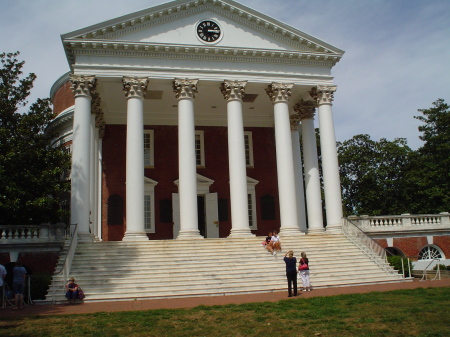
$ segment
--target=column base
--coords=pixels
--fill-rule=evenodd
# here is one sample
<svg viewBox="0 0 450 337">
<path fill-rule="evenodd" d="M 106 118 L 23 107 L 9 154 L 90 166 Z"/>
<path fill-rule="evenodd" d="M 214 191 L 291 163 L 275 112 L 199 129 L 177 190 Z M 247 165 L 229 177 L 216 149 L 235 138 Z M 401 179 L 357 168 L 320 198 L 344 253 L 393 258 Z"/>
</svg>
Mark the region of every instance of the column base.
<svg viewBox="0 0 450 337">
<path fill-rule="evenodd" d="M 281 238 L 286 237 L 302 236 L 306 234 L 305 233 L 300 231 L 301 230 L 297 227 L 287 228 L 282 228 L 284 227 L 280 228 L 279 234 Z"/>
<path fill-rule="evenodd" d="M 229 238 L 238 238 L 251 237 L 255 237 L 255 234 L 251 233 L 250 229 L 231 229 L 230 234 L 228 237 Z"/>
<path fill-rule="evenodd" d="M 90 233 L 78 233 L 78 242 L 92 242 L 96 241 L 95 239 L 95 235 Z"/>
<path fill-rule="evenodd" d="M 308 235 L 317 235 L 324 234 L 325 232 L 325 228 L 321 227 L 323 228 L 309 228 L 308 231 Z"/>
<path fill-rule="evenodd" d="M 125 233 L 124 237 L 123 237 L 122 241 L 148 241 L 149 239 L 146 233 L 144 232 L 135 232 L 133 233 Z"/>
<path fill-rule="evenodd" d="M 334 224 L 336 225 L 327 226 L 326 229 L 326 233 L 329 234 L 342 234 L 342 225 L 340 224 Z"/>
<path fill-rule="evenodd" d="M 201 235 L 200 234 L 199 230 L 187 230 L 183 231 L 180 231 L 176 239 L 178 240 L 187 239 L 203 239 L 205 238 Z"/>
</svg>

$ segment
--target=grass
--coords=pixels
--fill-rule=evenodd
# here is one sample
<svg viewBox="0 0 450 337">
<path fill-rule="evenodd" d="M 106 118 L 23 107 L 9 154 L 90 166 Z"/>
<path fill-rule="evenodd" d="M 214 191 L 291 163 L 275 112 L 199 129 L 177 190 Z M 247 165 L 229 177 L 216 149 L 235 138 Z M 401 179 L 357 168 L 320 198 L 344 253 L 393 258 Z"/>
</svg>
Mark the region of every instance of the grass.
<svg viewBox="0 0 450 337">
<path fill-rule="evenodd" d="M 0 336 L 125 336 L 129 337 L 136 336 L 224 336 L 228 337 L 251 336 L 362 336 L 398 336 L 445 337 L 450 336 L 450 287 L 445 287 L 357 294 L 324 297 L 298 298 L 271 303 L 253 303 L 237 305 L 211 306 L 200 306 L 189 309 L 167 309 L 113 313 L 101 312 L 93 314 L 42 316 L 14 318 L 0 318 Z"/>
</svg>

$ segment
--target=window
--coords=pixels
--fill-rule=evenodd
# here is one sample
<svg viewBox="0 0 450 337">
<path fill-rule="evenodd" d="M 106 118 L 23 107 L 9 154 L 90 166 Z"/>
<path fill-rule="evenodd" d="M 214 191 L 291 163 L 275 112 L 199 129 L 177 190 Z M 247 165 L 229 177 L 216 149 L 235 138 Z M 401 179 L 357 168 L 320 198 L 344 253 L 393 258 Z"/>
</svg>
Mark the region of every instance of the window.
<svg viewBox="0 0 450 337">
<path fill-rule="evenodd" d="M 253 154 L 252 134 L 253 133 L 249 131 L 245 131 L 244 134 L 245 151 L 246 165 L 248 167 L 254 167 Z"/>
<path fill-rule="evenodd" d="M 247 196 L 249 221 L 249 225 L 251 230 L 256 230 L 257 228 L 256 204 L 256 197 L 255 186 L 260 182 L 256 180 L 248 177 L 247 178 Z"/>
<path fill-rule="evenodd" d="M 204 131 L 195 131 L 195 143 L 196 163 L 197 167 L 205 167 L 204 145 Z"/>
<path fill-rule="evenodd" d="M 252 230 L 255 226 L 256 228 L 256 219 L 255 215 L 256 215 L 254 204 L 255 204 L 254 199 L 254 192 L 248 194 L 248 207 L 249 225 Z"/>
<path fill-rule="evenodd" d="M 435 246 L 430 245 L 423 248 L 422 249 L 419 253 L 419 260 L 427 260 L 438 259 L 442 259 L 444 258 L 444 254 L 442 252 L 439 248 Z"/>
<path fill-rule="evenodd" d="M 152 130 L 144 130 L 144 167 L 149 168 L 153 168 L 154 166 L 154 131 Z"/>
<path fill-rule="evenodd" d="M 155 233 L 155 196 L 154 189 L 157 184 L 157 182 L 144 176 L 145 185 L 144 188 L 144 228 L 147 233 Z"/>
</svg>

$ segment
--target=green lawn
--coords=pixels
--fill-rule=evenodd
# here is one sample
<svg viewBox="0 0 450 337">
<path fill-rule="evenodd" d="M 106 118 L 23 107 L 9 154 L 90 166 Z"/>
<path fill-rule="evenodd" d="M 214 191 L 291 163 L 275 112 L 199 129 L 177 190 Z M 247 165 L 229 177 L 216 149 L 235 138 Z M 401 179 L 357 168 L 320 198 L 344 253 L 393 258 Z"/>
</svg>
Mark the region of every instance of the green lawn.
<svg viewBox="0 0 450 337">
<path fill-rule="evenodd" d="M 224 336 L 228 337 L 245 336 L 421 336 L 450 337 L 450 287 L 446 288 L 433 288 L 332 296 L 326 297 L 298 298 L 276 302 L 256 303 L 237 305 L 211 306 L 201 306 L 189 309 L 167 309 L 113 313 L 102 312 L 94 314 L 72 315 L 63 315 L 17 318 L 0 318 L 0 336 L 128 336 Z"/>
</svg>

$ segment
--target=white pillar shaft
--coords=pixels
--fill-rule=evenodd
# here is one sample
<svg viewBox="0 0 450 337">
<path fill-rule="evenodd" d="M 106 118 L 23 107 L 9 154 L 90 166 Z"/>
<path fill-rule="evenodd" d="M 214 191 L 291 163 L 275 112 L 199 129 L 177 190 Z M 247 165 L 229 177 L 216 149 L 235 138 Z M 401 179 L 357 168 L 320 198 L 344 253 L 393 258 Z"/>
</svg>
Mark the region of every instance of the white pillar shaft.
<svg viewBox="0 0 450 337">
<path fill-rule="evenodd" d="M 102 180 L 102 140 L 103 139 L 99 138 L 98 143 L 98 159 L 97 174 L 98 178 L 97 191 L 97 227 L 98 225 L 97 233 L 99 239 L 102 240 Z"/>
<path fill-rule="evenodd" d="M 247 236 L 251 235 L 249 224 L 247 182 L 246 171 L 245 148 L 244 134 L 242 112 L 242 100 L 228 100 L 227 105 L 228 127 L 228 140 L 229 162 L 230 186 L 231 211 L 232 221 L 232 227 L 230 237 L 239 236 Z"/>
<path fill-rule="evenodd" d="M 89 172 L 90 174 L 90 138 L 91 130 L 90 126 L 91 116 L 91 97 L 86 95 L 80 95 L 75 98 L 75 106 L 73 126 L 72 160 L 71 177 L 71 224 L 78 224 L 78 234 L 89 234 L 90 189 Z"/>
<path fill-rule="evenodd" d="M 180 228 L 179 237 L 199 236 L 197 206 L 197 190 L 196 167 L 195 138 L 194 103 L 194 98 L 180 98 L 178 102 L 178 135 L 179 157 L 179 189 L 180 211 Z"/>
<path fill-rule="evenodd" d="M 300 146 L 300 136 L 298 128 L 294 129 L 296 130 L 291 131 L 292 144 L 293 148 L 293 153 L 294 167 L 296 187 L 297 210 L 298 220 L 299 227 L 302 232 L 307 232 L 306 219 L 306 214 L 304 193 L 303 172 L 301 153 Z"/>
<path fill-rule="evenodd" d="M 89 217 L 90 225 L 90 232 L 96 236 L 97 236 L 96 219 L 96 195 L 97 187 L 96 183 L 97 179 L 97 172 L 96 168 L 98 151 L 96 146 L 97 144 L 97 140 L 96 133 L 98 136 L 98 132 L 96 132 L 95 121 L 95 115 L 91 113 L 91 123 L 90 128 L 91 132 L 90 147 L 90 180 L 90 213 Z"/>
<path fill-rule="evenodd" d="M 127 101 L 127 134 L 126 157 L 126 230 L 124 240 L 148 240 L 145 230 L 144 223 L 144 169 L 143 110 L 143 97 L 129 97 Z"/>
<path fill-rule="evenodd" d="M 277 173 L 278 181 L 280 212 L 280 220 L 281 224 L 280 233 L 291 233 L 300 232 L 298 225 L 297 206 L 296 198 L 295 179 L 293 158 L 292 143 L 290 133 L 290 127 L 289 110 L 287 102 L 282 101 L 274 103 L 275 134 L 276 142 Z"/>
<path fill-rule="evenodd" d="M 324 185 L 326 211 L 327 225 L 327 231 L 331 230 L 340 229 L 342 225 L 342 216 L 343 218 L 339 170 L 338 159 L 336 145 L 335 135 L 331 104 L 321 104 L 318 109 L 320 132 L 320 137 L 322 160 L 322 165 Z"/>
<path fill-rule="evenodd" d="M 314 119 L 302 119 L 302 135 L 303 153 L 305 176 L 306 206 L 307 204 L 308 230 L 309 233 L 320 232 L 324 232 L 323 223 L 321 193 L 319 169 L 314 124 Z"/>
</svg>

